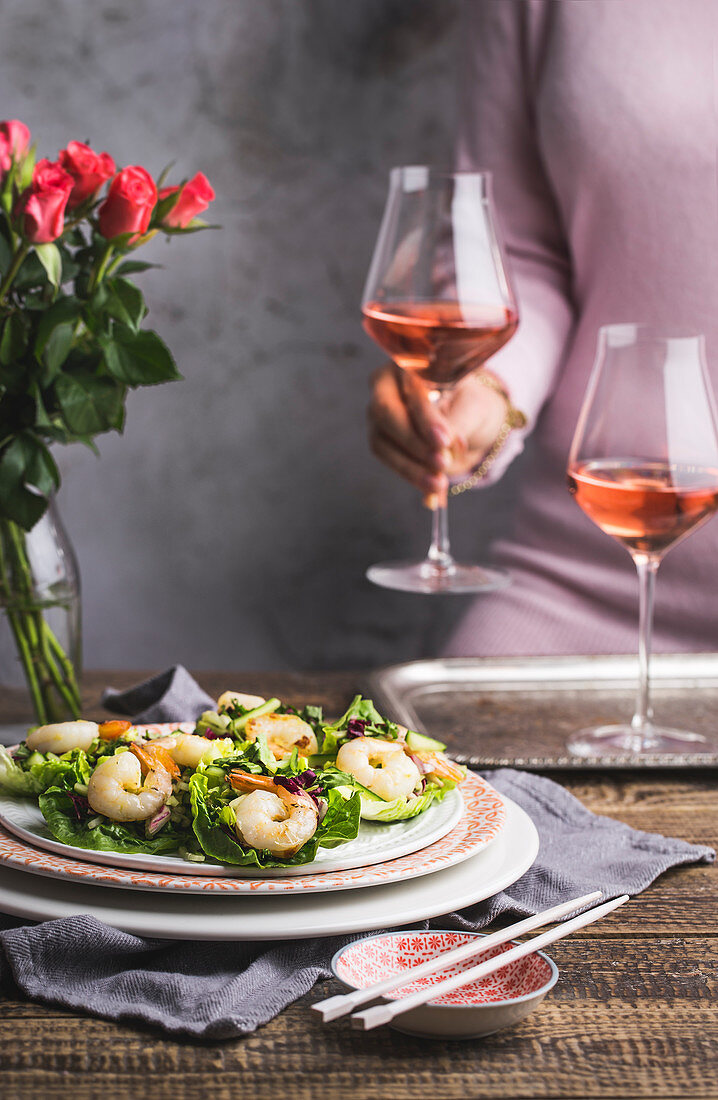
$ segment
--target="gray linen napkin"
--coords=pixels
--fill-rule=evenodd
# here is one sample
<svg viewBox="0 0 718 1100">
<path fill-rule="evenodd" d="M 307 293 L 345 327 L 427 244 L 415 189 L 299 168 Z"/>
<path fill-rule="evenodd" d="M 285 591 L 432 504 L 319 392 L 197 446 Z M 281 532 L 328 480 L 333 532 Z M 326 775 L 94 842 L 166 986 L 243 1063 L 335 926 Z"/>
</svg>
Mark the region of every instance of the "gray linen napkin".
<svg viewBox="0 0 718 1100">
<path fill-rule="evenodd" d="M 209 1039 L 233 1038 L 253 1031 L 330 974 L 329 961 L 339 947 L 357 936 L 287 942 L 241 943 L 180 942 L 141 938 L 110 928 L 89 915 L 31 925 L 0 919 L 0 981 L 13 982 L 26 996 L 86 1011 L 105 1018 L 141 1020 L 170 1032 Z M 711 862 L 716 856 L 711 848 L 634 830 L 623 824 L 592 813 L 562 787 L 544 777 L 508 769 L 484 773 L 495 788 L 518 803 L 535 822 L 541 841 L 536 863 L 512 887 L 490 899 L 453 914 L 417 925 L 478 930 L 503 913 L 526 915 L 599 888 L 608 897 L 639 893 L 666 869 L 688 862 Z"/>
<path fill-rule="evenodd" d="M 175 665 L 143 682 L 123 691 L 108 688 L 102 693 L 101 702 L 108 710 L 130 717 L 137 723 L 154 723 L 178 721 L 195 721 L 204 711 L 214 708 L 216 702 L 202 690 L 183 665 Z"/>
</svg>

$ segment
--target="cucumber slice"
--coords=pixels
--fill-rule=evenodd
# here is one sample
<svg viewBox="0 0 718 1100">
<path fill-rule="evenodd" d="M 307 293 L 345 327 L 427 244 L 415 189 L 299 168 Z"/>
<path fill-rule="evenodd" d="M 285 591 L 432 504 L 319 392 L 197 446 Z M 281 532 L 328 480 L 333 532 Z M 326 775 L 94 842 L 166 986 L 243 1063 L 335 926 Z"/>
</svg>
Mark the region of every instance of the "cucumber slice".
<svg viewBox="0 0 718 1100">
<path fill-rule="evenodd" d="M 409 749 L 413 751 L 442 751 L 446 749 L 446 745 L 439 741 L 419 733 L 415 731 L 409 730 L 406 736 L 406 744 Z"/>
<path fill-rule="evenodd" d="M 351 787 L 342 785 L 335 788 L 338 791 L 346 798 L 350 797 L 359 791 L 362 801 L 362 807 L 367 803 L 377 802 L 384 806 L 388 805 L 386 801 L 367 788 L 355 781 Z M 362 817 L 364 815 L 362 810 Z"/>
<path fill-rule="evenodd" d="M 267 713 L 271 713 L 277 710 L 281 705 L 281 701 L 277 698 L 271 698 L 262 704 L 248 711 L 238 719 L 233 720 L 232 727 L 234 731 L 242 730 L 250 719 Z"/>
<path fill-rule="evenodd" d="M 228 715 L 219 713 L 214 711 L 204 711 L 197 720 L 197 726 L 207 726 L 214 732 L 221 733 L 227 730 L 230 724 L 230 719 Z"/>
</svg>

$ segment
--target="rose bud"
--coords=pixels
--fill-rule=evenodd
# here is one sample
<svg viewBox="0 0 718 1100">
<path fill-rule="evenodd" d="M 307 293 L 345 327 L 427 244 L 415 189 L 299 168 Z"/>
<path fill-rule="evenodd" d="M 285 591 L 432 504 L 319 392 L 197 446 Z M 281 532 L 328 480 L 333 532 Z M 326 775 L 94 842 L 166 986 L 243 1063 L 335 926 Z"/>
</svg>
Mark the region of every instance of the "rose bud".
<svg viewBox="0 0 718 1100">
<path fill-rule="evenodd" d="M 13 159 L 18 160 L 22 158 L 26 152 L 30 143 L 30 131 L 23 123 L 17 120 L 0 121 L 0 172 L 4 173 L 10 169 Z"/>
<path fill-rule="evenodd" d="M 58 162 L 73 178 L 74 184 L 68 205 L 70 209 L 75 208 L 84 203 L 95 195 L 105 181 L 112 177 L 116 170 L 114 160 L 105 152 L 97 153 L 84 143 L 72 141 L 58 155 Z"/>
<path fill-rule="evenodd" d="M 153 179 L 142 166 L 129 166 L 120 171 L 113 179 L 107 197 L 100 207 L 98 216 L 100 233 L 108 240 L 124 234 L 133 233 L 132 242 L 147 231 L 157 199 L 157 189 Z"/>
<path fill-rule="evenodd" d="M 169 212 L 162 217 L 161 226 L 171 228 L 186 228 L 197 215 L 207 209 L 210 202 L 214 200 L 215 193 L 204 173 L 198 172 L 193 178 L 180 187 L 171 187 L 163 188 L 158 195 L 161 200 L 180 191 L 178 200 Z"/>
<path fill-rule="evenodd" d="M 65 209 L 73 186 L 73 178 L 58 164 L 43 158 L 35 165 L 31 186 L 21 200 L 21 208 L 23 215 L 23 234 L 29 242 L 37 244 L 49 243 L 57 239 L 63 233 Z"/>
</svg>

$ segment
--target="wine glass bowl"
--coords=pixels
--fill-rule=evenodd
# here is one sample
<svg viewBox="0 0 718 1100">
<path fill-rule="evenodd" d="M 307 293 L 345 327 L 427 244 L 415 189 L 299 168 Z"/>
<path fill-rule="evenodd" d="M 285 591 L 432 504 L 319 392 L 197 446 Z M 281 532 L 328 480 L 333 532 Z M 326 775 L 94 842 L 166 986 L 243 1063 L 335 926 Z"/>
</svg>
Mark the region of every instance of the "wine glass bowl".
<svg viewBox="0 0 718 1100">
<path fill-rule="evenodd" d="M 440 300 L 433 301 L 380 303 L 372 301 L 363 307 L 363 321 L 366 332 L 401 368 L 414 374 L 431 389 L 451 388 L 466 375 L 479 367 L 505 344 L 517 327 L 517 314 L 505 307 L 491 307 Z"/>
<path fill-rule="evenodd" d="M 639 682 L 635 713 L 630 724 L 609 725 L 577 732 L 569 740 L 569 750 L 577 756 L 608 754 L 648 755 L 666 753 L 703 753 L 711 750 L 707 737 L 699 733 L 657 726 L 650 701 L 650 659 L 655 575 L 665 554 L 713 516 L 718 508 L 718 435 L 714 401 L 706 365 L 704 339 L 701 335 L 672 333 L 647 325 L 607 325 L 600 330 L 597 355 L 573 439 L 567 469 L 568 489 L 582 510 L 599 528 L 626 548 L 637 567 L 639 582 Z"/>
<path fill-rule="evenodd" d="M 518 324 L 518 313 L 496 228 L 489 174 L 481 172 L 444 172 L 425 166 L 411 166 L 392 169 L 387 201 L 362 300 L 364 330 L 400 368 L 419 379 L 431 401 L 440 408 L 450 399 L 454 387 L 465 376 L 479 369 L 511 338 Z M 400 590 L 430 593 L 492 591 L 509 584 L 507 574 L 480 566 L 458 564 L 450 554 L 445 499 L 433 510 L 431 547 L 422 561 L 390 562 L 372 566 L 366 574 L 375 584 Z"/>
</svg>

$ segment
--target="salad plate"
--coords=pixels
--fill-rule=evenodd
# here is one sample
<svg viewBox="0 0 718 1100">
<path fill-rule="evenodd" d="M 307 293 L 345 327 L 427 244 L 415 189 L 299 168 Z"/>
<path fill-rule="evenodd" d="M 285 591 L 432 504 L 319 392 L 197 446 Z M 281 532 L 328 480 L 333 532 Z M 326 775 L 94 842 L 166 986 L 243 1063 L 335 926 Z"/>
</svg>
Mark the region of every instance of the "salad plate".
<svg viewBox="0 0 718 1100">
<path fill-rule="evenodd" d="M 205 894 L 199 911 L 196 897 L 174 891 L 160 892 L 145 900 L 139 891 L 105 890 L 80 882 L 62 881 L 29 874 L 10 866 L 0 866 L 0 911 L 22 918 L 39 921 L 87 914 L 128 933 L 168 939 L 237 940 L 292 939 L 360 932 L 403 925 L 445 914 L 492 896 L 520 878 L 536 859 L 539 843 L 537 831 L 527 814 L 509 799 L 504 799 L 505 824 L 493 842 L 461 862 L 421 877 L 378 885 L 368 891 L 313 894 L 310 890 L 287 896 L 287 904 L 278 904 L 276 896 L 249 897 L 245 894 Z"/>
<path fill-rule="evenodd" d="M 188 722 L 130 726 L 130 721 L 60 723 L 33 730 L 25 742 L 0 752 L 0 826 L 35 848 L 104 866 L 157 874 L 272 879 L 346 871 L 380 864 L 422 851 L 450 832 L 464 813 L 458 786 L 467 771 L 444 756 L 438 743 L 405 729 L 406 744 L 398 742 L 402 728 L 379 716 L 371 701 L 357 695 L 343 717 L 315 733 L 322 709 L 308 705 L 301 713 L 272 700 L 226 692 L 228 711 L 204 712 L 199 735 Z M 485 817 L 482 843 L 488 843 L 502 825 L 501 799 L 495 794 Z M 305 758 L 298 752 L 299 743 L 311 753 Z"/>
<path fill-rule="evenodd" d="M 389 824 L 363 822 L 357 839 L 338 850 L 319 850 L 317 859 L 303 867 L 265 869 L 263 876 L 251 870 L 212 863 L 198 864 L 170 856 L 127 855 L 90 851 L 61 844 L 49 836 L 38 808 L 27 802 L 7 797 L 0 799 L 0 819 L 8 831 L 0 829 L 0 865 L 42 876 L 117 888 L 213 894 L 228 896 L 339 891 L 399 882 L 440 871 L 473 857 L 500 836 L 506 817 L 505 800 L 481 777 L 470 772 L 458 790 L 414 820 Z M 443 811 L 439 819 L 418 831 L 415 827 L 436 811 Z M 404 850 L 411 839 L 410 851 Z"/>
<path fill-rule="evenodd" d="M 255 878 L 274 878 L 301 877 L 318 873 L 347 870 L 381 863 L 422 850 L 450 832 L 462 817 L 463 801 L 457 789 L 416 818 L 389 824 L 362 821 L 357 838 L 334 849 L 319 849 L 314 860 L 304 865 L 268 868 L 236 866 L 228 864 L 189 862 L 178 855 L 166 854 L 125 853 L 87 849 L 70 846 L 55 839 L 50 832 L 38 806 L 30 802 L 0 795 L 0 824 L 13 834 L 35 847 L 66 857 L 79 857 L 89 862 L 113 867 L 175 875 L 188 874 L 196 876 Z M 496 796 L 495 818 L 491 823 L 498 831 L 501 815 L 500 798 Z"/>
</svg>

